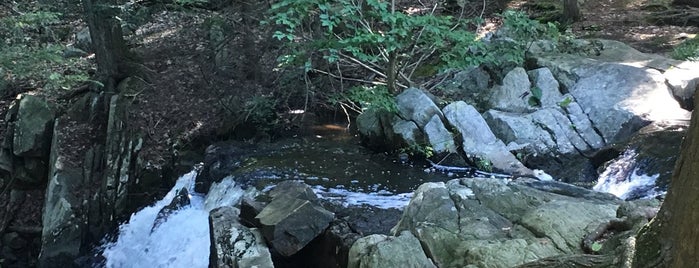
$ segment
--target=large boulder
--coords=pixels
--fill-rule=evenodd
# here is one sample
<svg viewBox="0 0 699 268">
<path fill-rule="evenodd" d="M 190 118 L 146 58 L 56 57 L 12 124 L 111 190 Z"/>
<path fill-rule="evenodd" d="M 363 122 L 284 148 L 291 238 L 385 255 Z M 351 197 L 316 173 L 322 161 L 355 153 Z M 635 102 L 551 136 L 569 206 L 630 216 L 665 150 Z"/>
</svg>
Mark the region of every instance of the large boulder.
<svg viewBox="0 0 699 268">
<path fill-rule="evenodd" d="M 397 116 L 383 110 L 374 109 L 370 109 L 365 111 L 356 118 L 357 129 L 360 135 L 361 141 L 364 145 L 370 148 L 380 150 L 390 150 L 395 149 L 397 137 L 396 138 L 392 126 L 392 122 Z"/>
<path fill-rule="evenodd" d="M 575 85 L 571 88 L 570 92 L 583 109 L 607 143 L 615 142 L 625 139 L 651 121 L 676 120 L 689 118 L 688 112 L 680 108 L 678 104 L 669 93 L 665 80 L 661 73 L 653 69 L 648 69 L 613 63 L 604 63 L 591 66 L 582 66 L 574 71 L 580 77 Z"/>
<path fill-rule="evenodd" d="M 244 160 L 246 150 L 240 144 L 232 143 L 221 143 L 208 146 L 205 151 L 204 164 L 201 171 L 197 174 L 195 187 L 195 191 L 201 193 L 208 193 L 212 183 L 221 181 L 225 177 L 230 175 L 242 165 Z"/>
<path fill-rule="evenodd" d="M 548 68 L 539 68 L 527 72 L 532 82 L 532 88 L 536 88 L 540 89 L 541 93 L 540 99 L 541 107 L 546 108 L 552 108 L 559 107 L 561 102 L 565 100 L 559 89 L 560 85 L 551 72 Z"/>
<path fill-rule="evenodd" d="M 489 98 L 492 108 L 503 111 L 523 113 L 534 111 L 534 107 L 530 105 L 528 101 L 530 96 L 531 84 L 526 71 L 521 66 L 509 71 L 502 81 L 502 86 L 495 86 L 492 90 L 492 94 Z"/>
<path fill-rule="evenodd" d="M 376 234 L 361 238 L 354 243 L 350 250 L 347 268 L 378 267 L 396 268 L 403 267 L 410 267 L 423 268 L 436 267 L 426 255 L 421 246 L 419 241 L 409 232 L 401 232 L 398 236 L 392 237 Z"/>
<path fill-rule="evenodd" d="M 421 185 L 416 191 L 409 205 L 405 208 L 403 217 L 393 230 L 394 234 L 400 234 L 408 230 L 418 239 L 431 260 L 440 267 L 512 267 L 538 259 L 565 254 L 581 254 L 585 251 L 581 246 L 583 238 L 595 229 L 600 224 L 616 218 L 616 210 L 622 202 L 609 195 L 592 192 L 586 189 L 555 182 L 531 181 L 527 179 L 512 181 L 476 178 L 465 178 L 450 181 L 446 183 L 429 183 Z"/>
<path fill-rule="evenodd" d="M 260 229 L 270 245 L 280 254 L 287 257 L 292 255 L 300 250 L 325 230 L 334 218 L 334 214 L 328 211 L 318 204 L 315 195 L 307 185 L 301 184 L 306 187 L 287 187 L 283 183 L 274 187 L 280 190 L 273 195 L 272 201 L 254 218 L 261 224 Z"/>
<path fill-rule="evenodd" d="M 435 153 L 454 153 L 457 151 L 456 146 L 454 140 L 454 136 L 446 127 L 442 121 L 441 117 L 435 114 L 425 126 L 424 133 L 428 141 L 432 148 Z"/>
<path fill-rule="evenodd" d="M 416 88 L 409 88 L 396 96 L 396 107 L 401 118 L 414 122 L 419 129 L 424 129 L 425 125 L 429 122 L 434 115 L 442 116 L 442 113 L 438 106 L 434 103 L 430 97 L 421 90 Z"/>
<path fill-rule="evenodd" d="M 486 97 L 490 94 L 489 89 L 491 85 L 491 76 L 481 67 L 471 67 L 455 72 L 448 80 L 446 80 L 437 87 L 440 91 L 440 95 L 443 95 L 446 99 L 459 100 L 465 101 L 473 105 L 479 110 L 487 110 L 488 106 Z"/>
<path fill-rule="evenodd" d="M 473 106 L 469 105 L 461 101 L 448 104 L 444 109 L 444 114 L 449 123 L 460 133 L 464 152 L 467 156 L 491 162 L 493 168 L 503 172 L 514 174 L 527 175 L 532 174 L 532 171 L 527 168 L 513 155 L 509 151 L 505 144 L 495 136 L 484 119 Z"/>
<path fill-rule="evenodd" d="M 209 215 L 209 226 L 211 243 L 210 262 L 209 267 L 251 267 L 270 268 L 274 267 L 270 253 L 259 230 L 255 228 L 248 228 L 242 225 L 237 221 L 238 215 L 238 209 L 228 206 L 224 206 L 212 210 Z"/>
<path fill-rule="evenodd" d="M 47 156 L 50 148 L 51 134 L 55 112 L 46 101 L 37 96 L 29 95 L 23 95 L 20 100 L 14 129 L 13 150 L 14 155 L 25 157 L 42 157 Z"/>
<path fill-rule="evenodd" d="M 544 108 L 533 113 L 524 115 L 519 114 L 515 114 L 491 110 L 485 113 L 484 117 L 493 130 L 494 133 L 506 143 L 514 143 L 525 147 L 526 151 L 537 154 L 577 154 L 577 152 L 585 152 L 601 147 L 601 137 L 592 135 L 596 134 L 590 129 L 592 140 L 586 140 L 579 132 L 577 128 L 559 109 L 551 108 Z"/>
<path fill-rule="evenodd" d="M 668 85 L 672 91 L 674 98 L 680 103 L 681 107 L 690 111 L 694 109 L 694 94 L 699 88 L 699 62 L 691 61 L 686 61 L 675 65 L 663 73 Z"/>
</svg>

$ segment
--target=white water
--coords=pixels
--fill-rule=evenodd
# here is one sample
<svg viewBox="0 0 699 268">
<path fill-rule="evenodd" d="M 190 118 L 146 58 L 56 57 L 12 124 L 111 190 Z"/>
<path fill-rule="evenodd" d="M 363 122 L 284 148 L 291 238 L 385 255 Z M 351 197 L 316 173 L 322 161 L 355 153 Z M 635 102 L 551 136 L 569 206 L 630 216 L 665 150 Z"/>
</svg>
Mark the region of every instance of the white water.
<svg viewBox="0 0 699 268">
<path fill-rule="evenodd" d="M 104 250 L 102 254 L 106 260 L 106 267 L 113 268 L 151 268 L 168 267 L 203 268 L 208 267 L 210 247 L 208 215 L 210 210 L 223 206 L 237 205 L 245 193 L 234 181 L 231 177 L 224 178 L 220 183 L 214 183 L 206 197 L 196 194 L 190 194 L 191 204 L 178 210 L 167 217 L 166 221 L 153 230 L 153 225 L 159 211 L 171 202 L 179 189 L 186 187 L 190 193 L 194 193 L 193 187 L 197 172 L 192 171 L 179 178 L 175 185 L 162 200 L 131 215 L 128 222 L 120 226 L 117 241 L 104 245 Z M 328 189 L 320 186 L 313 186 L 314 191 L 320 198 L 341 202 L 345 206 L 369 205 L 381 208 L 396 208 L 401 209 L 407 205 L 412 193 L 396 194 L 383 190 L 372 189 L 372 193 L 355 192 L 346 190 L 341 187 Z"/>
<path fill-rule="evenodd" d="M 125 267 L 142 268 L 161 267 L 185 267 L 189 268 L 208 267 L 210 245 L 209 238 L 208 213 L 204 208 L 204 198 L 199 195 L 191 195 L 191 204 L 168 216 L 167 220 L 151 232 L 154 221 L 160 209 L 169 204 L 174 197 L 177 191 L 183 187 L 187 187 L 190 193 L 194 193 L 193 186 L 197 171 L 192 171 L 182 176 L 176 184 L 164 198 L 153 205 L 145 208 L 133 214 L 128 222 L 119 227 L 119 237 L 117 241 L 106 245 L 103 255 L 106 259 L 106 266 L 118 268 Z"/>
<path fill-rule="evenodd" d="M 636 162 L 637 153 L 633 150 L 626 150 L 624 154 L 612 162 L 599 177 L 597 184 L 592 188 L 597 191 L 610 193 L 624 200 L 634 197 L 651 198 L 664 194 L 664 192 L 658 190 L 655 184 L 659 174 L 650 175 L 646 174 L 641 174 Z"/>
</svg>

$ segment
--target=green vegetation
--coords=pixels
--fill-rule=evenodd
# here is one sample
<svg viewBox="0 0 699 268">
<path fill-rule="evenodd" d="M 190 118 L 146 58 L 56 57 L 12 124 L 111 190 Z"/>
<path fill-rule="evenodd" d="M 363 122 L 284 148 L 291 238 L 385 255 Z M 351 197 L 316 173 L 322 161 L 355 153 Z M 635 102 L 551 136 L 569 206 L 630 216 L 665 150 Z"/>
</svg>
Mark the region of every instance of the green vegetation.
<svg viewBox="0 0 699 268">
<path fill-rule="evenodd" d="M 29 81 L 29 85 L 23 85 L 24 88 L 41 88 L 51 90 L 61 90 L 74 87 L 88 80 L 87 65 L 85 60 L 75 57 L 65 57 L 66 46 L 60 44 L 61 36 L 55 31 L 53 26 L 59 23 L 61 14 L 52 12 L 36 11 L 7 17 L 0 19 L 0 38 L 5 41 L 0 43 L 0 50 L 4 51 L 0 55 L 0 66 L 5 67 L 6 79 L 10 81 Z"/>
<path fill-rule="evenodd" d="M 680 60 L 688 60 L 695 61 L 699 60 L 699 39 L 695 37 L 688 39 L 683 42 L 676 47 L 674 49 L 671 54 L 672 58 Z"/>
<path fill-rule="evenodd" d="M 554 23 L 545 24 L 529 19 L 523 12 L 509 11 L 503 12 L 505 39 L 494 41 L 479 37 L 475 30 L 481 22 L 479 17 L 468 19 L 435 12 L 436 8 L 432 10 L 414 11 L 410 9 L 400 10 L 388 1 L 370 0 L 365 1 L 345 0 L 336 1 L 322 0 L 282 0 L 272 5 L 269 11 L 270 17 L 262 23 L 276 26 L 273 36 L 283 42 L 288 52 L 279 59 L 283 66 L 302 66 L 306 73 L 322 74 L 345 82 L 340 90 L 344 102 L 360 103 L 364 109 L 368 106 L 390 108 L 391 104 L 384 96 L 391 96 L 410 86 L 416 86 L 415 79 L 422 75 L 431 75 L 441 71 L 485 64 L 497 65 L 523 65 L 525 53 L 534 41 L 544 38 L 554 39 L 560 36 Z M 380 97 L 370 96 L 378 91 Z M 356 85 L 361 85 L 362 89 L 357 89 Z M 352 88 L 347 94 L 347 88 Z"/>
</svg>

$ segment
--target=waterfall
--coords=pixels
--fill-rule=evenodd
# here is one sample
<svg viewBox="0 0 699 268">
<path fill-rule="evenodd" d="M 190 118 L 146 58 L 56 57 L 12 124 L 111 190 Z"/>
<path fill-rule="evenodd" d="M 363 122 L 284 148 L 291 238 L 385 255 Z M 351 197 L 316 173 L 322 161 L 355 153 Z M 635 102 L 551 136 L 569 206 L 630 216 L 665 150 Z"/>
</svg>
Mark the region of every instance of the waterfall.
<svg viewBox="0 0 699 268">
<path fill-rule="evenodd" d="M 611 162 L 600 175 L 597 184 L 592 188 L 597 191 L 610 193 L 624 200 L 642 198 L 652 198 L 664 194 L 664 192 L 659 190 L 655 182 L 660 175 L 656 174 L 651 175 L 642 173 L 636 159 L 638 155 L 635 150 L 629 149 L 624 152 L 621 156 Z"/>
<path fill-rule="evenodd" d="M 208 267 L 210 246 L 209 236 L 208 213 L 204 206 L 204 197 L 196 194 L 190 194 L 190 200 L 191 204 L 180 209 L 168 216 L 166 221 L 153 230 L 153 225 L 159 211 L 171 202 L 179 189 L 186 187 L 190 193 L 194 193 L 193 186 L 197 171 L 192 171 L 179 178 L 175 185 L 162 200 L 131 215 L 129 222 L 120 226 L 118 240 L 104 246 L 103 256 L 106 258 L 106 267 L 141 267 L 145 268 L 156 267 L 186 267 L 191 268 Z"/>
</svg>

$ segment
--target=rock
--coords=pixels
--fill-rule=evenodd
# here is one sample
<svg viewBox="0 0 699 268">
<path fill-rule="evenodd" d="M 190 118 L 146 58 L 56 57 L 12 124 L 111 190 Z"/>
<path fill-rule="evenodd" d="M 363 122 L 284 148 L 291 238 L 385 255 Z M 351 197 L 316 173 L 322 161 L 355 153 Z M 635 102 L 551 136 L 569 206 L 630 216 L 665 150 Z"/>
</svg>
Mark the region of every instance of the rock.
<svg viewBox="0 0 699 268">
<path fill-rule="evenodd" d="M 82 200 L 75 195 L 83 186 L 82 169 L 67 162 L 60 149 L 65 141 L 62 131 L 64 122 L 59 118 L 55 124 L 51 152 L 49 178 L 42 217 L 42 239 L 41 252 L 39 256 L 39 267 L 54 267 L 58 264 L 71 264 L 75 258 L 79 256 L 81 247 L 83 247 L 83 234 L 85 230 L 85 223 L 80 212 Z"/>
<path fill-rule="evenodd" d="M 354 242 L 363 237 L 346 222 L 341 220 L 334 220 L 322 235 L 296 255 L 304 255 L 299 257 L 301 264 L 298 266 L 313 267 L 346 267 L 348 263 L 350 249 Z"/>
<path fill-rule="evenodd" d="M 151 229 L 151 233 L 152 232 L 168 219 L 169 216 L 184 207 L 190 205 L 190 201 L 189 194 L 186 188 L 184 187 L 177 191 L 174 197 L 170 203 L 162 208 L 158 213 Z"/>
<path fill-rule="evenodd" d="M 684 120 L 690 117 L 688 112 L 681 109 L 677 103 L 668 92 L 664 77 L 656 70 L 646 69 L 615 63 L 604 63 L 593 66 L 583 66 L 575 70 L 580 78 L 570 91 L 599 132 L 607 143 L 615 142 L 625 139 L 651 121 L 676 120 Z"/>
<path fill-rule="evenodd" d="M 15 123 L 13 143 L 13 152 L 15 156 L 32 157 L 43 157 L 47 156 L 49 151 L 52 132 L 53 121 L 55 117 L 55 113 L 48 103 L 39 97 L 31 95 L 23 95 L 19 102 L 19 108 L 17 114 L 17 119 Z"/>
<path fill-rule="evenodd" d="M 393 233 L 411 232 L 419 241 L 430 259 L 439 267 L 465 267 L 472 265 L 479 267 L 512 267 L 538 259 L 566 254 L 583 254 L 582 239 L 601 223 L 616 218 L 615 213 L 621 201 L 607 194 L 603 194 L 577 187 L 569 189 L 562 187 L 563 183 L 535 181 L 527 179 L 520 179 L 513 181 L 479 178 L 465 178 L 442 183 L 427 183 L 420 186 L 406 208 L 399 224 L 393 229 Z M 536 185 L 540 188 L 560 192 L 554 193 L 533 188 L 529 184 Z"/>
<path fill-rule="evenodd" d="M 461 135 L 463 143 L 463 149 L 465 154 L 470 157 L 476 157 L 485 159 L 491 162 L 493 168 L 503 172 L 515 174 L 531 174 L 532 172 L 516 159 L 516 157 L 510 153 L 504 143 L 497 139 L 481 115 L 471 106 L 462 101 L 458 101 L 448 105 L 444 109 L 444 114 L 448 121 Z"/>
<path fill-rule="evenodd" d="M 439 154 L 440 153 L 456 153 L 457 150 L 454 141 L 454 135 L 450 131 L 446 129 L 442 120 L 438 115 L 434 115 L 426 125 L 425 124 L 424 131 L 425 135 L 434 152 Z"/>
<path fill-rule="evenodd" d="M 357 129 L 360 135 L 360 138 L 364 146 L 377 150 L 392 150 L 398 147 L 395 144 L 396 137 L 392 128 L 392 117 L 388 112 L 375 109 L 370 109 L 365 111 L 356 118 Z"/>
<path fill-rule="evenodd" d="M 588 117 L 577 102 L 571 101 L 568 105 L 563 106 L 563 108 L 566 112 L 566 114 L 571 123 L 573 128 L 587 144 L 590 147 L 594 149 L 599 149 L 603 148 L 606 144 L 604 140 L 597 131 Z M 564 97 L 564 99 L 569 97 L 572 101 L 573 98 L 567 94 Z"/>
<path fill-rule="evenodd" d="M 531 119 L 526 116 L 521 114 L 504 112 L 493 110 L 488 110 L 483 116 L 495 135 L 501 139 L 511 147 L 511 143 L 523 146 L 523 150 L 529 153 L 544 154 L 557 151 L 555 137 L 540 126 L 536 125 Z"/>
<path fill-rule="evenodd" d="M 495 86 L 492 90 L 492 94 L 489 98 L 489 101 L 493 109 L 510 112 L 524 113 L 534 111 L 534 107 L 529 104 L 528 100 L 532 95 L 530 91 L 531 85 L 525 69 L 518 67 L 507 73 L 502 82 L 502 86 Z"/>
<path fill-rule="evenodd" d="M 354 243 L 349 252 L 349 257 L 348 268 L 372 267 L 385 267 L 389 268 L 394 267 L 437 267 L 430 260 L 422 249 L 420 242 L 410 232 L 402 232 L 396 237 L 391 237 L 383 235 L 373 235 L 361 238 Z"/>
<path fill-rule="evenodd" d="M 481 67 L 470 67 L 454 73 L 452 78 L 445 80 L 444 83 L 439 86 L 440 94 L 443 94 L 446 99 L 462 100 L 475 106 L 479 110 L 487 110 L 489 106 L 486 102 L 487 98 L 485 96 L 489 95 L 489 89 L 491 81 L 490 75 Z"/>
<path fill-rule="evenodd" d="M 405 120 L 413 121 L 419 129 L 424 129 L 425 125 L 431 120 L 432 116 L 436 115 L 443 117 L 442 113 L 438 106 L 432 101 L 429 96 L 419 89 L 415 88 L 408 88 L 395 97 L 398 114 Z"/>
<path fill-rule="evenodd" d="M 85 57 L 89 55 L 89 53 L 85 52 L 85 51 L 78 48 L 72 47 L 67 47 L 63 52 L 63 57 L 66 58 L 76 58 Z"/>
<path fill-rule="evenodd" d="M 413 146 L 421 143 L 423 139 L 422 133 L 416 124 L 412 121 L 405 120 L 401 119 L 397 119 L 392 123 L 392 128 L 395 134 L 402 139 L 402 143 L 408 146 Z"/>
<path fill-rule="evenodd" d="M 6 245 L 7 246 L 11 249 L 16 250 L 22 249 L 29 244 L 28 243 L 28 242 L 19 235 L 18 233 L 14 232 L 7 232 L 9 233 L 5 233 L 2 237 L 2 245 Z"/>
<path fill-rule="evenodd" d="M 539 68 L 534 70 L 527 72 L 532 81 L 532 87 L 540 88 L 541 92 L 541 96 L 540 100 L 542 108 L 558 108 L 560 102 L 564 100 L 563 96 L 559 90 L 559 84 L 551 72 L 548 68 Z"/>
<path fill-rule="evenodd" d="M 76 33 L 75 38 L 76 42 L 75 47 L 84 51 L 86 51 L 90 52 L 94 51 L 92 45 L 92 41 L 89 28 L 85 27 Z"/>
<path fill-rule="evenodd" d="M 265 244 L 262 235 L 258 229 L 254 228 L 248 228 L 242 225 L 237 221 L 238 215 L 237 209 L 229 206 L 224 206 L 212 210 L 209 215 L 209 226 L 211 243 L 210 262 L 210 267 L 274 267 L 268 247 Z"/>
<path fill-rule="evenodd" d="M 272 247 L 283 256 L 290 256 L 299 251 L 311 241 L 325 230 L 325 229 L 334 218 L 334 214 L 326 210 L 315 202 L 304 198 L 306 191 L 313 191 L 306 186 L 307 190 L 300 192 L 289 192 L 275 196 L 271 202 L 255 217 L 261 224 L 261 230 L 264 236 Z"/>
<path fill-rule="evenodd" d="M 668 85 L 670 88 L 675 99 L 679 102 L 681 107 L 690 111 L 694 109 L 694 94 L 699 88 L 699 62 L 691 61 L 685 61 L 673 66 L 663 73 Z"/>
</svg>

